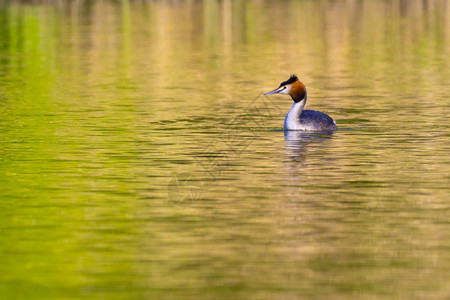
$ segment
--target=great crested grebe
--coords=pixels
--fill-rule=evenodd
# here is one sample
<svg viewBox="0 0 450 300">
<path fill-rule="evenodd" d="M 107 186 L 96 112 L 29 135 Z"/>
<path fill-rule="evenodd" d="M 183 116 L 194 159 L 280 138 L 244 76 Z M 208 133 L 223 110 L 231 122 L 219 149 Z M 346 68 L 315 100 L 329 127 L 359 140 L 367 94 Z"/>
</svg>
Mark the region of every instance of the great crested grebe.
<svg viewBox="0 0 450 300">
<path fill-rule="evenodd" d="M 269 95 L 278 93 L 288 95 L 293 99 L 294 103 L 286 116 L 284 124 L 284 130 L 294 130 L 317 131 L 332 131 L 336 130 L 336 122 L 331 117 L 324 113 L 312 110 L 303 110 L 307 99 L 307 94 L 305 85 L 299 81 L 296 75 L 292 75 L 287 81 L 282 82 L 278 88 L 272 91 L 266 93 L 263 95 Z"/>
</svg>

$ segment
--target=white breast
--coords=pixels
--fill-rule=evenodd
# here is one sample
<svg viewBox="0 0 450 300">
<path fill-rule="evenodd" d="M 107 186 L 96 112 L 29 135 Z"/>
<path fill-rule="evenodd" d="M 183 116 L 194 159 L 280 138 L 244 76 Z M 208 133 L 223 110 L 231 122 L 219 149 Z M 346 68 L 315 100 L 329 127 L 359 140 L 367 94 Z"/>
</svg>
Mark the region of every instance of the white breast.
<svg viewBox="0 0 450 300">
<path fill-rule="evenodd" d="M 306 102 L 307 101 L 303 100 L 301 101 L 293 104 L 286 116 L 284 124 L 284 130 L 308 130 L 307 128 L 303 128 L 303 127 L 300 123 L 300 115 Z"/>
</svg>

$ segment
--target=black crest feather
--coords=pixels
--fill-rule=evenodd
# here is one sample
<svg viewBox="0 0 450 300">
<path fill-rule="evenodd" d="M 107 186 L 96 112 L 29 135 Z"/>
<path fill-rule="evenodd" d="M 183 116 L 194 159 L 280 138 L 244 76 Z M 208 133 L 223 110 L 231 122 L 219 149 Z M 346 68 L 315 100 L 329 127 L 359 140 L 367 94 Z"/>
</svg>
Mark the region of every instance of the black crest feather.
<svg viewBox="0 0 450 300">
<path fill-rule="evenodd" d="M 281 83 L 280 86 L 280 87 L 286 85 L 290 84 L 298 80 L 298 77 L 294 74 L 292 74 L 288 80 Z"/>
</svg>

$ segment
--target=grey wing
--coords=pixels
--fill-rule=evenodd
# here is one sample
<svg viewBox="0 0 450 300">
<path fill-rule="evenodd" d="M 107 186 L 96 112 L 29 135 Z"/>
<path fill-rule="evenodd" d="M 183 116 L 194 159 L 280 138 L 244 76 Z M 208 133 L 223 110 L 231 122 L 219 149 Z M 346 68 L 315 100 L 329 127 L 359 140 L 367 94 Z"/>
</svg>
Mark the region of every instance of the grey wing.
<svg viewBox="0 0 450 300">
<path fill-rule="evenodd" d="M 336 124 L 332 118 L 326 114 L 318 111 L 310 110 L 303 110 L 300 116 L 300 123 L 303 124 L 308 125 L 308 127 L 314 127 L 315 130 L 335 130 L 336 128 Z"/>
</svg>

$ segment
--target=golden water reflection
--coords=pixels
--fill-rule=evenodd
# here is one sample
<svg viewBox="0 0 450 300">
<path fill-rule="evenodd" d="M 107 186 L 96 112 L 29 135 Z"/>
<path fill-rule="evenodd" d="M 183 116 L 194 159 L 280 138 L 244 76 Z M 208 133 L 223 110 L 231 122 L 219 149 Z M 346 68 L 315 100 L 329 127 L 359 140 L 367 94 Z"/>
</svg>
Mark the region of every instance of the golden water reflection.
<svg viewBox="0 0 450 300">
<path fill-rule="evenodd" d="M 123 1 L 0 1 L 0 209 L 0 294 L 9 299 L 105 298 L 110 299 L 189 298 L 239 299 L 356 298 L 445 299 L 449 293 L 450 264 L 448 249 L 449 148 L 450 8 L 448 1 L 260 1 Z M 295 72 L 308 87 L 308 108 L 324 111 L 337 120 L 339 130 L 333 134 L 292 134 L 279 131 L 292 101 L 281 96 L 263 97 L 262 92 L 272 89 Z"/>
</svg>

